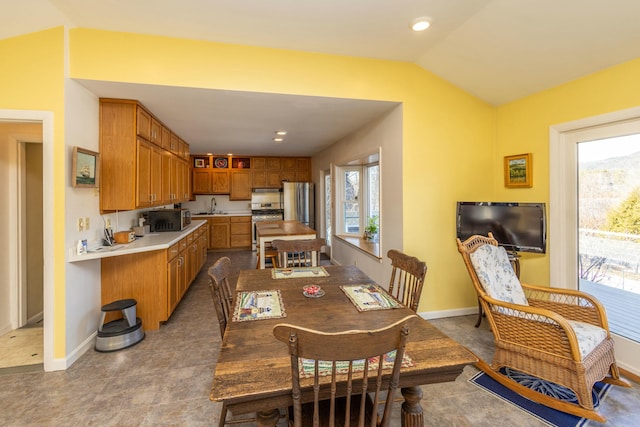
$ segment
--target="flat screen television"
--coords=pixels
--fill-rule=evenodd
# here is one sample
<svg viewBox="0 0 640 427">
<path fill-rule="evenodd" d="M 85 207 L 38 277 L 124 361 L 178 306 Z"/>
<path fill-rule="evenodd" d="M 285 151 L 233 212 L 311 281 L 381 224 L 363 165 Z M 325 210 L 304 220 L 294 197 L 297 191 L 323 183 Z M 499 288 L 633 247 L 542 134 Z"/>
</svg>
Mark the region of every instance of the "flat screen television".
<svg viewBox="0 0 640 427">
<path fill-rule="evenodd" d="M 520 252 L 546 253 L 546 214 L 545 203 L 493 202 L 457 202 L 456 221 L 457 237 L 463 241 L 473 235 L 487 235 L 490 231 L 496 239 L 507 251 Z"/>
</svg>

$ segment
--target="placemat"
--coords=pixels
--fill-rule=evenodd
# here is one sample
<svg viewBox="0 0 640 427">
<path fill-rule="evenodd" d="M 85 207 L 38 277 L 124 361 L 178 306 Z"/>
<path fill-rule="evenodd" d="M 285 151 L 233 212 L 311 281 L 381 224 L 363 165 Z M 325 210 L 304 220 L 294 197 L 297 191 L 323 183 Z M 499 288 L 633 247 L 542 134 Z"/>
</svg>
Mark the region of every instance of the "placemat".
<svg viewBox="0 0 640 427">
<path fill-rule="evenodd" d="M 315 267 L 306 267 L 284 268 L 272 268 L 272 278 L 275 279 L 300 278 L 323 277 L 329 276 L 329 274 L 322 266 Z"/>
<path fill-rule="evenodd" d="M 314 360 L 310 359 L 299 358 L 299 370 L 301 378 L 310 378 L 314 376 Z M 319 365 L 318 376 L 326 376 L 331 374 L 332 366 L 332 361 L 318 361 Z M 392 369 L 395 359 L 396 349 L 384 355 L 383 364 L 383 370 L 387 370 Z M 346 374 L 348 370 L 349 361 L 336 361 L 336 374 Z M 369 358 L 369 371 L 377 371 L 379 364 L 379 356 Z M 410 357 L 406 352 L 403 354 L 402 367 L 411 367 L 415 365 L 414 361 Z M 364 359 L 353 362 L 353 372 L 362 372 L 364 369 Z"/>
<path fill-rule="evenodd" d="M 345 285 L 340 287 L 346 295 L 359 311 L 381 310 L 384 309 L 400 308 L 404 306 L 385 292 L 385 290 L 378 285 L 374 284 L 360 284 L 358 285 Z"/>
<path fill-rule="evenodd" d="M 263 290 L 265 291 L 245 292 L 238 292 L 236 296 L 236 303 L 232 320 L 236 322 L 278 318 L 286 317 L 286 314 L 280 291 L 278 290 Z"/>
</svg>

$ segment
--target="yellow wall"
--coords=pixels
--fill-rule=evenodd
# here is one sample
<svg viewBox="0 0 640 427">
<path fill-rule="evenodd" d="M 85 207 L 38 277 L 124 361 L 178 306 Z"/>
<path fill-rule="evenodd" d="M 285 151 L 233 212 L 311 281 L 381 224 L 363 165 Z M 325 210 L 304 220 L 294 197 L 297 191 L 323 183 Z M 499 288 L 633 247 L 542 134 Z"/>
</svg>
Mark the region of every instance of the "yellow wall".
<svg viewBox="0 0 640 427">
<path fill-rule="evenodd" d="M 640 58 L 579 79 L 502 106 L 497 109 L 497 138 L 494 162 L 501 163 L 504 156 L 525 153 L 533 153 L 533 187 L 529 189 L 508 189 L 504 187 L 502 173 L 495 174 L 496 199 L 524 201 L 549 201 L 549 128 L 553 125 L 638 106 L 640 102 Z M 525 282 L 539 284 L 549 284 L 549 254 L 545 255 L 524 255 L 522 262 L 522 278 Z"/>
<path fill-rule="evenodd" d="M 52 111 L 54 116 L 54 143 L 53 173 L 54 179 L 53 212 L 55 228 L 53 232 L 54 239 L 53 260 L 45 260 L 53 264 L 54 298 L 55 305 L 54 318 L 54 357 L 61 358 L 65 356 L 65 262 L 64 233 L 65 213 L 64 209 L 65 189 L 64 102 L 64 29 L 60 27 L 23 36 L 0 40 L 0 56 L 3 60 L 3 65 L 0 69 L 0 109 Z"/>
<path fill-rule="evenodd" d="M 86 29 L 74 29 L 70 31 L 71 77 L 77 78 L 204 88 L 396 101 L 403 102 L 404 249 L 426 261 L 429 266 L 426 289 L 420 311 L 474 306 L 474 297 L 461 261 L 455 247 L 455 202 L 460 198 L 470 198 L 474 195 L 491 196 L 494 154 L 492 149 L 495 136 L 495 109 L 428 72 L 410 63 L 271 49 Z M 482 165 L 482 173 L 478 173 L 476 165 Z"/>
</svg>

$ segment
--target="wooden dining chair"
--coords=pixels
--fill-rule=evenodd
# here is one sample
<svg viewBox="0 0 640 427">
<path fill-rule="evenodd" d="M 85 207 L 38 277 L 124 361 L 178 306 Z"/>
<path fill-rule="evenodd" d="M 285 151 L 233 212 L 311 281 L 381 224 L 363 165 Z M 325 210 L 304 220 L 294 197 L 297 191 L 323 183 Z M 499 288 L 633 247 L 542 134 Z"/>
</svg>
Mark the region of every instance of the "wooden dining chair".
<svg viewBox="0 0 640 427">
<path fill-rule="evenodd" d="M 392 267 L 392 271 L 389 286 L 389 293 L 406 306 L 417 312 L 427 268 L 426 263 L 415 257 L 407 255 L 395 249 L 388 250 L 387 256 L 391 259 Z"/>
<path fill-rule="evenodd" d="M 274 336 L 279 340 L 288 345 L 291 361 L 293 408 L 293 423 L 294 427 L 323 425 L 348 425 L 352 424 L 374 426 L 390 426 L 393 396 L 399 384 L 400 372 L 407 338 L 409 334 L 409 321 L 418 316 L 410 315 L 392 324 L 378 330 L 352 330 L 334 333 L 328 333 L 284 323 L 276 325 L 273 330 Z M 387 391 L 387 402 L 384 406 L 382 417 L 378 419 L 377 410 L 383 391 Z M 389 362 L 390 367 L 378 361 L 389 359 L 388 353 L 395 351 L 393 362 Z M 301 374 L 301 363 L 310 368 L 303 371 L 310 375 Z M 390 377 L 383 388 L 383 377 L 386 373 Z"/>
<path fill-rule="evenodd" d="M 228 278 L 230 274 L 230 268 L 231 262 L 228 257 L 221 257 L 207 270 L 210 277 L 210 289 L 220 327 L 221 337 L 223 337 L 227 324 L 230 320 L 232 309 L 232 296 L 229 284 Z"/>
<path fill-rule="evenodd" d="M 229 284 L 229 277 L 231 270 L 231 260 L 227 257 L 221 257 L 207 270 L 210 277 L 210 289 L 220 329 L 221 337 L 224 337 L 225 330 L 227 325 L 230 321 L 233 308 L 233 299 Z M 254 422 L 256 418 L 247 418 L 226 420 L 227 410 L 226 405 L 223 403 L 220 415 L 219 427 L 229 424 L 235 424 L 249 422 Z"/>
<path fill-rule="evenodd" d="M 313 239 L 285 240 L 278 239 L 271 242 L 272 247 L 278 252 L 278 263 L 280 267 L 295 267 L 318 266 L 320 262 L 321 249 L 326 243 L 325 238 L 317 238 Z"/>
</svg>

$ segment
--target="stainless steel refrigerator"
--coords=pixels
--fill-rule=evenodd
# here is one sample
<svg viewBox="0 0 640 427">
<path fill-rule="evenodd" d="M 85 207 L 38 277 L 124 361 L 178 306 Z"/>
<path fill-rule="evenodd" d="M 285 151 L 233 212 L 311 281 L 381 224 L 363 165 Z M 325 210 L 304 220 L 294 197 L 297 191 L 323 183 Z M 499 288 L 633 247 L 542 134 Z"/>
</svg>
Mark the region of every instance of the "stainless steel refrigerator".
<svg viewBox="0 0 640 427">
<path fill-rule="evenodd" d="M 284 220 L 296 220 L 314 229 L 315 229 L 314 184 L 303 182 L 283 182 L 283 193 L 284 215 Z"/>
</svg>

